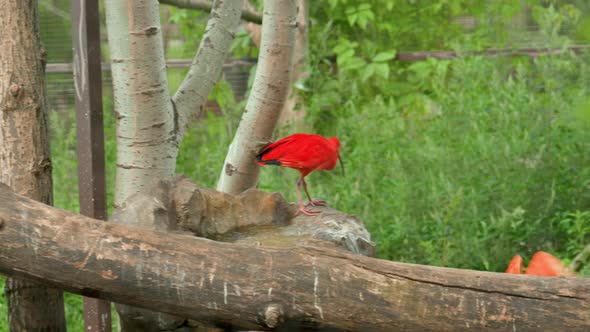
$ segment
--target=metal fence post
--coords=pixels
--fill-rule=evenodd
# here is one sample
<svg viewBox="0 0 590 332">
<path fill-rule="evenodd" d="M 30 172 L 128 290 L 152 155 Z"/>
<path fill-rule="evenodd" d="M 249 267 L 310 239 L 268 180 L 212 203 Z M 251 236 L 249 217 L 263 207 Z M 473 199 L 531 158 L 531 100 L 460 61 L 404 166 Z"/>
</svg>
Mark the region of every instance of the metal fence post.
<svg viewBox="0 0 590 332">
<path fill-rule="evenodd" d="M 77 148 L 80 213 L 93 218 L 106 220 L 106 194 L 102 95 L 100 36 L 100 25 L 98 0 L 72 0 L 72 31 L 74 58 L 74 76 L 77 122 Z M 102 332 L 111 331 L 110 303 L 102 300 L 84 297 L 84 309 L 85 331 Z"/>
</svg>

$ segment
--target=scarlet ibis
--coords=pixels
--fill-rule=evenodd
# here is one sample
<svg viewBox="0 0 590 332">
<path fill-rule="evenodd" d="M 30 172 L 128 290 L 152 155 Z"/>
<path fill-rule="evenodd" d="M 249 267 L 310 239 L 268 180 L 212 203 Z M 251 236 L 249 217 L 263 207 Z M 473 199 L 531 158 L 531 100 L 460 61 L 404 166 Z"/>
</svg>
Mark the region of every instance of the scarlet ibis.
<svg viewBox="0 0 590 332">
<path fill-rule="evenodd" d="M 339 152 L 340 140 L 335 137 L 326 138 L 320 135 L 296 133 L 278 140 L 264 147 L 256 157 L 256 162 L 261 165 L 272 165 L 292 168 L 298 170 L 301 175 L 296 184 L 299 204 L 299 208 L 297 214 L 302 213 L 309 215 L 316 215 L 321 211 L 313 211 L 306 208 L 307 205 L 316 206 L 326 205 L 324 201 L 312 199 L 307 189 L 307 185 L 304 178 L 313 171 L 320 170 L 333 170 L 339 160 L 343 168 Z M 308 199 L 308 204 L 304 205 L 301 192 L 302 185 Z"/>
<path fill-rule="evenodd" d="M 526 275 L 549 276 L 572 276 L 572 273 L 568 271 L 559 259 L 548 253 L 542 251 L 538 251 L 533 256 L 525 273 Z M 521 256 L 517 255 L 512 258 L 512 259 L 505 273 L 518 274 L 522 274 L 522 260 Z"/>
</svg>

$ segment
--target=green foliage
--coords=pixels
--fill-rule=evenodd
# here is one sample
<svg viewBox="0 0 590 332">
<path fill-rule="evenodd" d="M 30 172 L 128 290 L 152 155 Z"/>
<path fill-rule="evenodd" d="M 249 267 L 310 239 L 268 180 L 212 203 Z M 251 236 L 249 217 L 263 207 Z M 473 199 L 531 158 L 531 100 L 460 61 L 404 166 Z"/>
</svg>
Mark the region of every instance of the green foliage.
<svg viewBox="0 0 590 332">
<path fill-rule="evenodd" d="M 531 1 L 507 1 L 479 2 L 449 1 L 437 3 L 402 1 L 366 1 L 362 7 L 357 1 L 331 0 L 328 5 L 312 3 L 312 32 L 311 73 L 304 96 L 308 118 L 316 132 L 340 136 L 348 174 L 363 174 L 349 179 L 341 179 L 332 174 L 312 175 L 310 181 L 314 195 L 329 198 L 329 202 L 339 208 L 361 216 L 375 237 L 382 258 L 419 263 L 500 271 L 515 253 L 529 256 L 536 250 L 550 251 L 563 258 L 570 258 L 587 242 L 588 229 L 578 226 L 580 240 L 563 231 L 572 225 L 560 221 L 575 213 L 585 213 L 590 205 L 589 189 L 588 124 L 588 57 L 489 59 L 475 57 L 453 60 L 429 60 L 411 63 L 393 62 L 396 51 L 448 49 L 465 50 L 494 46 L 499 47 L 524 40 L 542 46 L 562 46 L 570 43 L 564 27 L 576 26 L 583 10 L 570 3 Z M 261 179 L 262 189 L 279 190 L 295 200 L 291 182 L 279 178 L 286 170 L 265 171 Z M 515 29 L 514 15 L 524 10 L 523 3 L 531 8 L 531 20 L 540 28 L 536 33 Z M 453 18 L 472 14 L 481 25 L 463 28 Z M 587 225 L 587 219 L 578 218 L 578 224 Z M 360 19 L 360 12 L 372 13 Z"/>
<path fill-rule="evenodd" d="M 182 58 L 192 58 L 194 55 L 201 39 L 204 34 L 208 16 L 207 13 L 200 11 L 191 11 L 180 9 L 174 7 L 170 7 L 170 15 L 168 21 L 173 24 L 179 27 L 180 36 L 184 36 L 185 37 L 181 44 L 177 45 L 174 45 L 173 49 L 175 52 L 177 57 Z"/>
<path fill-rule="evenodd" d="M 590 179 L 589 134 L 575 123 L 570 126 L 556 120 L 578 108 L 576 95 L 588 94 L 588 58 L 566 57 L 518 60 L 471 58 L 422 65 L 432 68 L 428 94 L 422 93 L 425 110 L 417 112 L 417 101 L 409 104 L 402 98 L 379 96 L 360 105 L 345 102 L 338 112 L 346 117 L 330 117 L 330 123 L 322 122 L 328 117 L 323 113 L 312 114 L 317 131 L 339 136 L 344 143 L 343 152 L 348 174 L 357 174 L 348 179 L 331 174 L 312 175 L 309 182 L 315 196 L 329 198 L 329 202 L 339 208 L 359 215 L 368 225 L 378 244 L 380 257 L 402 261 L 497 271 L 503 269 L 512 255 L 519 253 L 529 256 L 536 250 L 547 250 L 569 258 L 588 241 L 588 219 L 578 218 L 579 239 L 564 235 L 561 216 L 589 209 L 588 183 Z M 294 199 L 291 188 L 282 183 L 274 186 Z M 547 83 L 552 85 L 552 91 L 545 90 Z M 343 84 L 333 88 L 349 89 Z"/>
</svg>

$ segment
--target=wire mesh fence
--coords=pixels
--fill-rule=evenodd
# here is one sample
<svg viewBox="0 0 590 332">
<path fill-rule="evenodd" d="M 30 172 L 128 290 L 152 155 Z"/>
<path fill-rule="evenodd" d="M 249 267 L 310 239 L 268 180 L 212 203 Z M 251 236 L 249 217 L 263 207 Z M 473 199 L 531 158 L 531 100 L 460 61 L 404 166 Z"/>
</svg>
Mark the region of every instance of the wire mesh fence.
<svg viewBox="0 0 590 332">
<path fill-rule="evenodd" d="M 71 0 L 39 0 L 41 38 L 48 55 L 47 84 L 50 110 L 72 110 L 74 106 L 74 86 L 72 72 L 71 11 L 70 12 Z M 478 55 L 490 57 L 507 56 L 524 56 L 559 55 L 569 50 L 576 53 L 589 51 L 590 46 L 587 42 L 589 36 L 581 37 L 575 32 L 575 27 L 565 22 L 561 26 L 560 34 L 569 37 L 569 46 L 547 47 L 551 43 L 541 37 L 539 30 L 543 28 L 534 22 L 530 8 L 514 16 L 506 25 L 502 33 L 510 34 L 509 48 L 502 44 L 497 48 L 480 51 L 424 50 L 415 49 L 399 50 L 395 59 L 402 61 L 420 61 L 430 58 L 447 59 L 468 55 Z M 235 97 L 239 100 L 245 96 L 250 72 L 255 63 L 255 59 L 230 59 L 224 65 L 223 76 L 233 90 Z M 103 61 L 103 93 L 107 96 L 112 95 L 111 77 L 109 72 L 107 39 L 104 15 L 104 9 L 101 18 L 101 38 Z M 468 14 L 448 19 L 462 27 L 462 31 L 467 35 L 473 32 L 478 25 L 495 24 L 494 13 L 490 13 L 484 21 Z M 184 42 L 185 38 L 175 24 L 163 21 L 163 30 L 165 47 L 172 48 Z M 190 65 L 192 59 L 167 60 L 169 72 L 182 76 Z M 572 0 L 571 3 L 581 10 L 582 15 L 590 17 L 590 2 Z M 506 40 L 505 36 L 497 35 L 498 40 Z M 334 64 L 335 59 L 331 59 Z"/>
</svg>

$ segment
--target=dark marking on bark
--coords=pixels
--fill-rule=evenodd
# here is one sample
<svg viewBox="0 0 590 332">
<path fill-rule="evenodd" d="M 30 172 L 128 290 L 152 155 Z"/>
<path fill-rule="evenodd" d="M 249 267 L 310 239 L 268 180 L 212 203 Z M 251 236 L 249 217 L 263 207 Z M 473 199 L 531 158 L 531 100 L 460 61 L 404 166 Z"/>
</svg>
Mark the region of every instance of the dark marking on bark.
<svg viewBox="0 0 590 332">
<path fill-rule="evenodd" d="M 160 88 L 158 89 L 149 89 L 138 92 L 143 95 L 152 96 L 155 94 L 166 92 L 164 88 Z"/>
<path fill-rule="evenodd" d="M 226 175 L 231 176 L 232 176 L 235 171 L 237 170 L 231 163 L 227 163 L 225 166 L 225 171 Z"/>
<path fill-rule="evenodd" d="M 119 164 L 115 165 L 119 168 L 128 169 L 145 169 L 148 167 L 142 167 L 133 165 L 121 164 Z"/>
<path fill-rule="evenodd" d="M 125 60 L 126 59 L 112 58 L 111 57 L 111 62 L 114 63 L 123 63 Z"/>
<path fill-rule="evenodd" d="M 146 35 L 149 36 L 154 35 L 158 33 L 160 29 L 159 27 L 148 27 L 145 31 Z"/>
<path fill-rule="evenodd" d="M 0 230 L 1 232 L 4 228 L 5 227 L 5 223 L 4 219 L 0 217 Z"/>
<path fill-rule="evenodd" d="M 213 45 L 213 44 L 209 36 L 206 36 L 204 40 L 203 41 L 203 42 L 205 46 L 210 48 L 214 48 Z"/>
<path fill-rule="evenodd" d="M 174 126 L 173 127 L 173 132 L 171 136 L 173 136 L 177 144 L 179 140 L 178 136 L 179 132 L 179 115 L 177 107 L 175 102 L 173 98 L 170 99 L 172 105 L 173 117 L 173 122 Z"/>
<path fill-rule="evenodd" d="M 156 26 L 151 26 L 138 31 L 134 31 L 129 34 L 134 35 L 144 35 L 148 37 L 150 37 L 157 34 L 160 30 L 160 27 Z"/>
<path fill-rule="evenodd" d="M 116 110 L 113 110 L 115 117 L 116 120 L 120 120 L 121 119 L 125 117 L 121 114 L 121 113 Z"/>
<path fill-rule="evenodd" d="M 47 52 L 45 48 L 43 47 L 40 48 L 40 54 L 39 52 L 40 57 L 41 65 L 42 63 L 42 68 L 45 69 L 47 62 Z"/>
<path fill-rule="evenodd" d="M 32 170 L 31 170 L 34 175 L 42 174 L 45 172 L 51 172 L 52 167 L 52 163 L 50 158 L 44 158 L 34 165 L 33 164 Z"/>
<path fill-rule="evenodd" d="M 165 121 L 163 121 L 153 124 L 150 126 L 146 128 L 142 128 L 142 130 L 146 130 L 154 128 L 159 128 L 164 126 L 165 125 Z"/>
</svg>

